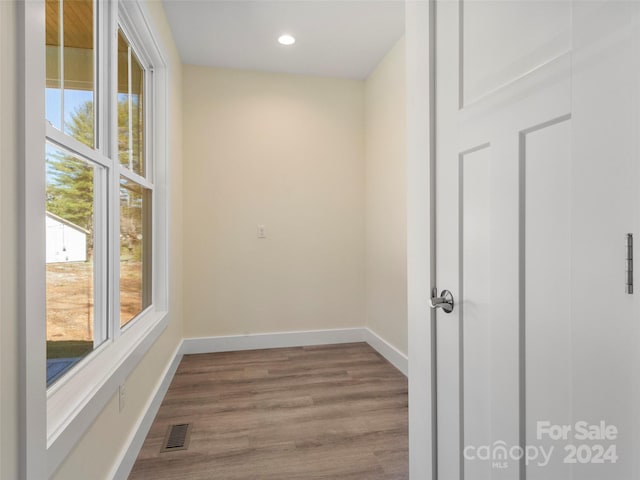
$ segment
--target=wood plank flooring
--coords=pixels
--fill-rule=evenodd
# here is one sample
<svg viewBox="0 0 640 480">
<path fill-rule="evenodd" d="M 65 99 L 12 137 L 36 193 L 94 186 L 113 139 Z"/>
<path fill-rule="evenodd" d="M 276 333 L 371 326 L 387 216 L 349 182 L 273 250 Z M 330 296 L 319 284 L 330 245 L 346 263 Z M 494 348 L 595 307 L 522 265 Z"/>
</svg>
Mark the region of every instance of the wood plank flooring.
<svg viewBox="0 0 640 480">
<path fill-rule="evenodd" d="M 133 468 L 130 479 L 249 480 L 327 479 L 336 480 L 408 480 L 408 422 L 407 379 L 366 343 L 262 350 L 185 356 L 181 363 Z M 169 424 L 192 423 L 191 439 L 187 450 L 159 453 Z"/>
</svg>

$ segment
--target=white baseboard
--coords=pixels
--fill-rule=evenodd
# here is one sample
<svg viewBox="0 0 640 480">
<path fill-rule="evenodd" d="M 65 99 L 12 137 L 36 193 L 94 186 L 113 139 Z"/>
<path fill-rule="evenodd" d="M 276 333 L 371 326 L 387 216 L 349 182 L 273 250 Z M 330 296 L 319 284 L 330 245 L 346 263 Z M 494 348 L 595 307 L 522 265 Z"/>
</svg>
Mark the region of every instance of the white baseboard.
<svg viewBox="0 0 640 480">
<path fill-rule="evenodd" d="M 212 337 L 189 338 L 184 340 L 183 353 L 188 354 L 210 353 L 234 351 L 305 346 L 315 345 L 366 342 L 406 376 L 408 372 L 408 357 L 398 350 L 371 330 L 365 327 L 358 328 L 273 333 Z"/>
<path fill-rule="evenodd" d="M 367 327 L 366 330 L 365 341 L 401 372 L 406 376 L 408 376 L 408 357 Z"/>
<path fill-rule="evenodd" d="M 117 480 L 126 480 L 133 466 L 159 408 L 172 380 L 183 355 L 188 354 L 210 353 L 262 349 L 362 342 L 366 342 L 407 377 L 408 371 L 408 357 L 368 328 L 356 328 L 244 335 L 215 337 L 189 338 L 183 340 L 176 350 L 173 357 L 148 404 L 144 414 L 138 422 L 119 461 L 110 478 Z"/>
<path fill-rule="evenodd" d="M 154 420 L 183 356 L 183 341 L 177 347 L 174 353 L 173 358 L 165 370 L 155 389 L 154 393 L 147 404 L 144 413 L 137 423 L 127 442 L 127 448 L 123 450 L 120 459 L 109 478 L 116 480 L 126 480 L 128 477 L 134 465 L 135 461 Z"/>
<path fill-rule="evenodd" d="M 362 342 L 366 341 L 366 328 L 350 328 L 345 329 L 268 333 L 231 336 L 189 338 L 184 340 L 184 354 L 210 353 L 234 351 L 305 346 L 331 344 Z"/>
</svg>

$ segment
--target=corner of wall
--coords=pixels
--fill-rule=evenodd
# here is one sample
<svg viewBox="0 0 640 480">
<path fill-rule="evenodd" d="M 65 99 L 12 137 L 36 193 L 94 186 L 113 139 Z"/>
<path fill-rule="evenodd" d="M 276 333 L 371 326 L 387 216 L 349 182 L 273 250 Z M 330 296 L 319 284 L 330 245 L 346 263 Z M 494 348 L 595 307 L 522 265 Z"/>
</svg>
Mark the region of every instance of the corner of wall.
<svg viewBox="0 0 640 480">
<path fill-rule="evenodd" d="M 393 46 L 366 80 L 365 87 L 365 250 L 366 326 L 405 355 L 407 351 L 406 264 L 406 175 L 405 40 L 403 35 Z"/>
</svg>

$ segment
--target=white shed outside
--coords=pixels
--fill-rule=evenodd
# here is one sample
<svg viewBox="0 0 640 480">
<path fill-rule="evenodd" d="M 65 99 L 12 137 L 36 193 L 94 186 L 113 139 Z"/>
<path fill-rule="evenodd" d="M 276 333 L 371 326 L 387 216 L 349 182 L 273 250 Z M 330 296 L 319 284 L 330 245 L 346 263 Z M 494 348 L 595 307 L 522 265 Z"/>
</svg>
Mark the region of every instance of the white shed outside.
<svg viewBox="0 0 640 480">
<path fill-rule="evenodd" d="M 64 219 L 47 211 L 46 216 L 46 263 L 83 262 L 87 261 L 87 241 L 88 231 Z"/>
</svg>

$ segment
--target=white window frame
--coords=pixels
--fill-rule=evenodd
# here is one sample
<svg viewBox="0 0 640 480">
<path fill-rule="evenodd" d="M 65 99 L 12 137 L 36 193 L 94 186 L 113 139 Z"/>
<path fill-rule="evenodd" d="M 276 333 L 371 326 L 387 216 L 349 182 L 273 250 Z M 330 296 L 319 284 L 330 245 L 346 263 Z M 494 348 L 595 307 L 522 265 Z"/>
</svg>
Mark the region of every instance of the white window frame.
<svg viewBox="0 0 640 480">
<path fill-rule="evenodd" d="M 164 54 L 154 35 L 145 6 L 137 1 L 97 0 L 97 26 L 104 33 L 98 37 L 96 56 L 110 60 L 108 68 L 103 63 L 96 80 L 95 115 L 107 118 L 99 107 L 107 102 L 115 107 L 117 78 L 117 35 L 119 23 L 134 48 L 139 59 L 146 68 L 145 114 L 147 134 L 145 140 L 145 161 L 153 157 L 153 167 L 146 169 L 153 182 L 130 173 L 125 176 L 144 186 L 153 188 L 152 201 L 152 304 L 120 330 L 119 291 L 119 179 L 122 168 L 117 153 L 117 140 L 106 146 L 105 140 L 117 136 L 117 115 L 111 113 L 109 122 L 97 122 L 96 143 L 99 153 L 61 133 L 45 121 L 44 95 L 45 81 L 45 3 L 41 0 L 24 0 L 19 3 L 19 49 L 24 62 L 20 65 L 19 78 L 21 167 L 20 178 L 23 192 L 20 199 L 20 260 L 19 296 L 21 325 L 20 338 L 20 402 L 22 406 L 19 419 L 21 432 L 20 455 L 21 478 L 39 480 L 52 476 L 168 324 L 169 238 L 168 200 L 168 69 Z M 108 298 L 96 299 L 96 304 L 108 301 L 109 316 L 108 339 L 48 389 L 46 385 L 45 232 L 45 138 L 105 166 L 110 179 L 108 208 L 98 209 L 96 223 L 102 221 L 109 226 L 109 239 L 106 254 L 95 262 L 109 262 L 110 278 L 106 290 L 110 293 Z M 109 32 L 109 41 L 105 40 L 104 32 Z M 107 92 L 112 92 L 112 98 L 107 98 Z"/>
</svg>

